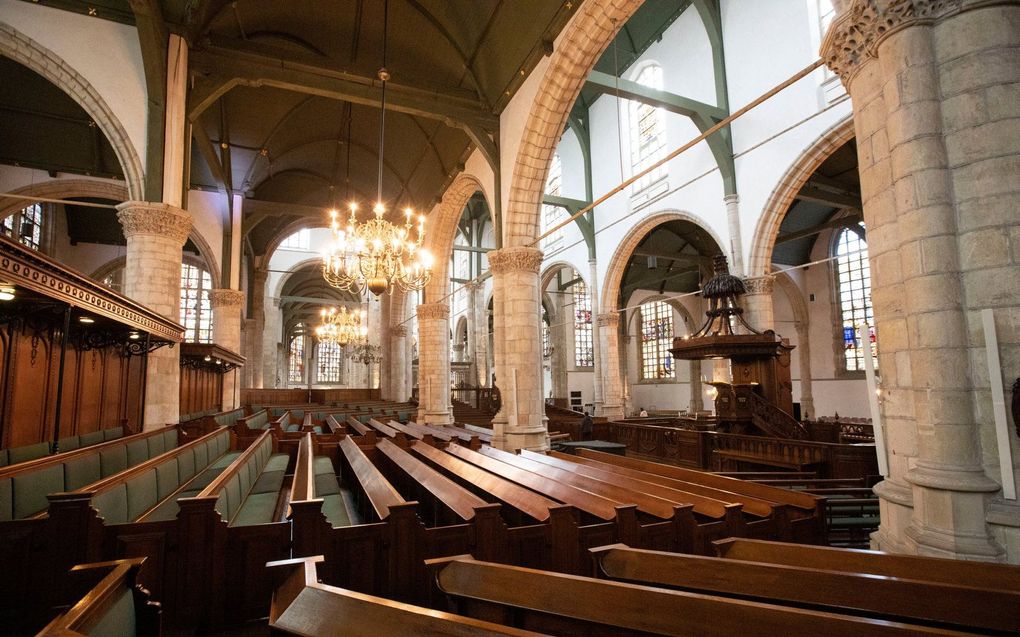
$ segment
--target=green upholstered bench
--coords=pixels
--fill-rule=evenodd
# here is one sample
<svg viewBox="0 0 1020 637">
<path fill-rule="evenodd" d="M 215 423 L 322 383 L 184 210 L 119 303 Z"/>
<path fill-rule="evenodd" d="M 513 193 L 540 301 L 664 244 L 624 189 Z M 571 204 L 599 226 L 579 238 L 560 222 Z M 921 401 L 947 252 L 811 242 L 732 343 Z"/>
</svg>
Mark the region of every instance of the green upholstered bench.
<svg viewBox="0 0 1020 637">
<path fill-rule="evenodd" d="M 328 522 L 334 527 L 348 526 L 355 523 L 350 512 L 347 500 L 337 478 L 333 464 L 330 458 L 324 456 L 314 457 L 313 465 L 314 481 L 314 496 L 323 500 L 322 511 Z"/>
<path fill-rule="evenodd" d="M 29 518 L 44 512 L 48 507 L 48 494 L 76 491 L 98 482 L 176 447 L 178 442 L 177 428 L 166 428 L 98 443 L 91 446 L 37 460 L 26 466 L 10 466 L 0 469 L 0 521 Z M 85 434 L 82 438 L 95 439 L 94 434 Z M 94 432 L 101 440 L 104 431 Z"/>
<path fill-rule="evenodd" d="M 210 485 L 212 492 L 206 489 L 204 495 L 217 495 L 216 508 L 222 519 L 231 526 L 246 526 L 273 522 L 277 504 L 289 461 L 289 455 L 273 453 L 274 440 L 270 431 L 266 431 L 226 468 L 219 478 L 216 484 Z"/>
<path fill-rule="evenodd" d="M 75 450 L 118 438 L 123 437 L 124 427 L 119 426 L 92 432 L 87 434 L 65 437 L 58 440 L 57 451 L 62 453 Z M 50 442 L 46 441 L 30 445 L 6 449 L 0 449 L 0 467 L 8 466 L 41 458 L 51 454 L 52 450 Z"/>
<path fill-rule="evenodd" d="M 147 462 L 141 463 L 125 475 L 116 475 L 80 491 L 92 493 L 91 499 L 92 505 L 107 525 L 172 518 L 176 516 L 176 499 L 183 487 L 190 488 L 196 476 L 202 476 L 217 463 L 229 464 L 230 432 L 223 428 L 180 447 L 156 456 Z"/>
</svg>

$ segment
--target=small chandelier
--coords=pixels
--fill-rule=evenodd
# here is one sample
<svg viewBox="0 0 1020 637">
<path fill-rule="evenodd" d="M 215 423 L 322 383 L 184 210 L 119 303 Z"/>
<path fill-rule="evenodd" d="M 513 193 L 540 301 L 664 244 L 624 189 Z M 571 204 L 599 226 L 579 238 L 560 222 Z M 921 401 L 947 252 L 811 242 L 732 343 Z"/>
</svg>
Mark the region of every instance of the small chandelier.
<svg viewBox="0 0 1020 637">
<path fill-rule="evenodd" d="M 381 349 L 380 346 L 371 344 L 366 341 L 360 342 L 353 347 L 353 351 L 351 355 L 351 360 L 364 363 L 366 365 L 381 362 L 382 358 L 380 353 Z"/>
<path fill-rule="evenodd" d="M 316 338 L 321 342 L 334 343 L 340 347 L 344 347 L 367 336 L 367 328 L 362 325 L 362 315 L 360 310 L 348 311 L 346 307 L 341 306 L 339 310 L 334 307 L 321 309 L 320 313 L 321 323 L 315 329 Z"/>
<path fill-rule="evenodd" d="M 357 219 L 357 205 L 351 202 L 349 217 L 345 226 L 340 223 L 337 210 L 330 210 L 330 228 L 333 239 L 323 257 L 323 275 L 328 284 L 339 289 L 363 295 L 366 289 L 376 295 L 399 288 L 405 291 L 417 291 L 423 289 L 431 277 L 432 257 L 422 246 L 424 239 L 424 215 L 418 215 L 415 234 L 413 221 L 414 211 L 410 208 L 405 209 L 405 224 L 401 227 L 383 218 L 386 212 L 382 189 L 383 181 L 386 99 L 386 88 L 390 75 L 386 67 L 388 16 L 388 1 L 384 5 L 383 46 L 382 65 L 377 74 L 382 86 L 380 117 L 377 185 L 377 198 L 373 209 L 374 217 L 361 223 Z"/>
</svg>

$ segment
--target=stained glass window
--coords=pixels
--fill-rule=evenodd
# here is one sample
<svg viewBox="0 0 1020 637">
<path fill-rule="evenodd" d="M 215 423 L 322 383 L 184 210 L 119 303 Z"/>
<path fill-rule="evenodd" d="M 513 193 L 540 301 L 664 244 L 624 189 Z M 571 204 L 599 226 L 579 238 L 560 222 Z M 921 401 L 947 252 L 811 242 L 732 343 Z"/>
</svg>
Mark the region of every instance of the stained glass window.
<svg viewBox="0 0 1020 637">
<path fill-rule="evenodd" d="M 550 165 L 544 194 L 554 196 L 560 196 L 562 192 L 562 165 L 558 153 L 553 155 Z M 569 217 L 566 210 L 559 206 L 543 204 L 542 209 L 542 233 L 562 222 Z M 547 253 L 562 248 L 565 228 L 561 228 L 543 239 L 541 243 L 541 249 Z"/>
<path fill-rule="evenodd" d="M 662 109 L 635 101 L 629 101 L 632 170 L 635 175 L 664 157 L 665 143 L 665 119 Z M 638 84 L 657 90 L 663 89 L 663 78 L 662 67 L 653 64 L 644 67 L 635 80 Z M 665 167 L 661 166 L 634 182 L 632 186 L 633 192 L 639 192 L 660 179 L 665 175 Z"/>
<path fill-rule="evenodd" d="M 210 274 L 201 267 L 183 262 L 181 272 L 180 295 L 180 322 L 185 328 L 184 341 L 207 343 L 212 342 L 212 311 L 209 298 L 209 290 L 213 288 Z"/>
<path fill-rule="evenodd" d="M 304 353 L 305 335 L 299 335 L 292 338 L 290 343 L 288 367 L 288 380 L 292 383 L 300 383 L 304 382 Z"/>
<path fill-rule="evenodd" d="M 43 209 L 41 203 L 34 203 L 19 211 L 4 218 L 2 225 L 2 231 L 8 237 L 13 239 L 34 250 L 39 250 L 42 238 Z"/>
<path fill-rule="evenodd" d="M 866 241 L 853 229 L 846 228 L 839 232 L 836 244 L 836 257 L 838 281 L 838 297 L 842 319 L 842 334 L 846 368 L 849 371 L 863 371 L 865 367 L 864 358 L 865 352 L 861 343 L 866 340 L 872 349 L 875 364 L 877 369 L 877 346 L 871 297 L 870 267 L 868 257 Z M 864 322 L 870 326 L 868 335 L 862 333 L 861 326 Z"/>
<path fill-rule="evenodd" d="M 586 284 L 580 278 L 577 272 L 573 270 L 573 296 L 575 348 L 575 366 L 580 367 L 588 367 L 593 366 L 593 343 L 592 314 L 590 297 L 587 291 Z"/>
<path fill-rule="evenodd" d="M 342 349 L 335 343 L 323 342 L 318 345 L 317 354 L 318 382 L 325 383 L 338 383 L 342 382 L 343 357 Z"/>
<path fill-rule="evenodd" d="M 669 351 L 672 345 L 673 329 L 673 308 L 663 301 L 652 301 L 641 305 L 641 336 L 642 378 L 647 380 L 667 378 L 675 378 L 675 370 L 673 358 Z"/>
</svg>

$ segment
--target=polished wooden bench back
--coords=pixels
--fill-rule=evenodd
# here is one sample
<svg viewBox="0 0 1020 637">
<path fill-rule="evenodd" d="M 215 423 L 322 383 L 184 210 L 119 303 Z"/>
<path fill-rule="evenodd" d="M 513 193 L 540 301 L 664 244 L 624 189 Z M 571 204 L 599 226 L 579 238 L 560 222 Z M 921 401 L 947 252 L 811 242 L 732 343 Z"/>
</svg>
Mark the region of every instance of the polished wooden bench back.
<svg viewBox="0 0 1020 637">
<path fill-rule="evenodd" d="M 752 562 L 634 549 L 621 544 L 590 549 L 595 559 L 596 576 L 617 580 L 676 588 L 692 592 L 729 596 L 785 605 L 817 607 L 835 612 L 933 625 L 951 625 L 961 630 L 996 630 L 1007 631 L 1020 627 L 1020 592 L 932 582 L 917 577 L 901 578 Z"/>
<path fill-rule="evenodd" d="M 760 540 L 734 539 L 715 541 L 718 556 L 729 559 L 856 573 L 930 581 L 962 586 L 981 587 L 1020 591 L 1020 567 L 989 563 L 884 553 L 872 551 L 797 545 Z"/>
<path fill-rule="evenodd" d="M 522 637 L 537 634 L 351 591 L 319 583 L 315 565 L 323 558 L 319 556 L 270 563 L 269 568 L 281 571 L 281 583 L 274 592 L 269 617 L 269 625 L 274 634 L 307 637 L 376 637 L 380 635 L 442 635 L 452 637 L 471 637 L 487 635 L 509 635 Z"/>
<path fill-rule="evenodd" d="M 340 449 L 346 461 L 342 466 L 349 467 L 352 475 L 343 475 L 344 483 L 360 485 L 362 493 L 370 505 L 376 519 L 385 520 L 389 515 L 389 507 L 405 504 L 405 500 L 392 486 L 352 440 L 349 436 L 340 442 Z"/>
<path fill-rule="evenodd" d="M 36 637 L 65 637 L 95 635 L 107 637 L 160 637 L 161 631 L 160 604 L 148 601 L 148 593 L 135 583 L 143 558 L 136 558 L 108 562 L 80 565 L 71 570 L 78 573 L 106 572 L 102 579 L 68 610 L 55 617 Z"/>
<path fill-rule="evenodd" d="M 443 610 L 527 629 L 566 635 L 696 635 L 703 637 L 763 636 L 825 637 L 859 637 L 863 635 L 953 635 L 972 634 L 928 627 L 665 589 L 548 572 L 484 562 L 462 556 L 427 561 L 434 573 L 438 593 L 434 605 Z"/>
</svg>

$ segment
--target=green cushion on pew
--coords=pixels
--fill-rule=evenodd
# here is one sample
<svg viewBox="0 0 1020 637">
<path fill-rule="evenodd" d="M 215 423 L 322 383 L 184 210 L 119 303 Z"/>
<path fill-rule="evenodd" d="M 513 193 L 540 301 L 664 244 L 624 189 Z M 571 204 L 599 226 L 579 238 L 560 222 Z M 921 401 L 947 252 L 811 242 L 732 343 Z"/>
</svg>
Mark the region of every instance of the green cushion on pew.
<svg viewBox="0 0 1020 637">
<path fill-rule="evenodd" d="M 263 469 L 264 472 L 279 471 L 285 471 L 289 461 L 289 456 L 286 454 L 275 454 L 271 456 Z"/>
<path fill-rule="evenodd" d="M 285 431 L 290 432 L 295 432 L 300 430 L 300 425 L 295 424 L 291 424 L 286 426 Z"/>
<path fill-rule="evenodd" d="M 315 488 L 315 496 L 319 498 L 340 493 L 340 489 L 335 476 L 331 474 L 323 474 L 314 476 Z"/>
<path fill-rule="evenodd" d="M 178 462 L 178 468 L 179 478 L 182 483 L 192 478 L 195 474 L 196 470 L 193 450 L 189 449 L 183 451 L 177 456 Z"/>
<path fill-rule="evenodd" d="M 8 449 L 0 449 L 0 466 L 7 466 L 9 463 L 9 453 Z"/>
<path fill-rule="evenodd" d="M 109 428 L 104 430 L 104 440 L 110 440 L 118 438 L 123 437 L 124 433 L 124 429 L 122 426 L 120 427 Z"/>
<path fill-rule="evenodd" d="M 9 460 L 10 464 L 15 464 L 41 458 L 49 454 L 50 450 L 50 446 L 49 442 L 42 442 L 31 445 L 17 447 L 9 449 Z"/>
<path fill-rule="evenodd" d="M 285 474 L 283 471 L 264 471 L 252 487 L 251 492 L 253 494 L 272 492 L 279 492 L 282 486 Z"/>
<path fill-rule="evenodd" d="M 58 464 L 12 477 L 13 510 L 15 519 L 22 519 L 38 513 L 48 508 L 47 494 L 60 492 L 64 490 L 64 472 L 63 465 Z"/>
<path fill-rule="evenodd" d="M 155 506 L 157 499 L 157 484 L 155 471 L 150 469 L 129 479 L 125 483 L 127 490 L 127 503 L 128 507 L 127 516 L 127 521 L 133 521 Z"/>
<path fill-rule="evenodd" d="M 78 489 L 101 479 L 100 458 L 98 454 L 88 454 L 75 459 L 69 460 L 64 463 L 65 475 L 65 490 L 69 491 Z"/>
<path fill-rule="evenodd" d="M 323 432 L 323 427 L 319 425 L 316 425 L 312 427 L 313 432 L 316 434 L 322 434 Z"/>
<path fill-rule="evenodd" d="M 216 460 L 211 466 L 213 468 L 223 469 L 229 465 L 240 455 L 241 451 L 233 451 L 224 454 Z"/>
<path fill-rule="evenodd" d="M 136 637 L 136 612 L 134 602 L 134 594 L 130 587 L 125 587 L 116 593 L 115 601 L 100 616 L 96 624 L 92 626 L 88 633 L 90 637 Z"/>
<path fill-rule="evenodd" d="M 127 468 L 127 458 L 126 445 L 119 444 L 111 448 L 105 449 L 100 452 L 101 472 L 104 478 L 124 470 Z"/>
<path fill-rule="evenodd" d="M 172 458 L 167 461 L 163 462 L 155 468 L 156 472 L 157 492 L 157 499 L 162 500 L 167 497 L 172 493 L 180 486 L 181 482 L 178 470 L 178 458 Z"/>
<path fill-rule="evenodd" d="M 243 526 L 273 522 L 274 515 L 279 494 L 278 492 L 249 494 L 230 526 Z"/>
<path fill-rule="evenodd" d="M 105 439 L 105 433 L 101 430 L 99 431 L 91 432 L 80 435 L 80 446 L 82 447 L 91 446 L 103 442 Z"/>
<path fill-rule="evenodd" d="M 92 505 L 99 513 L 107 525 L 116 524 L 122 524 L 127 522 L 128 509 L 126 488 L 124 484 L 118 484 L 98 494 L 92 498 Z"/>
<path fill-rule="evenodd" d="M 10 478 L 0 479 L 0 521 L 9 521 L 13 519 L 13 501 L 12 482 Z"/>
<path fill-rule="evenodd" d="M 350 526 L 351 522 L 341 495 L 339 493 L 330 495 L 323 496 L 322 512 L 333 527 Z"/>
<path fill-rule="evenodd" d="M 127 466 L 132 467 L 142 463 L 149 459 L 149 448 L 147 439 L 133 440 L 125 444 L 127 455 Z"/>
<path fill-rule="evenodd" d="M 313 461 L 313 471 L 315 475 L 326 474 L 324 473 L 334 474 L 335 470 L 331 458 L 324 456 L 316 456 Z"/>
<path fill-rule="evenodd" d="M 69 437 L 58 439 L 58 452 L 64 452 L 71 451 L 79 448 L 80 444 L 80 436 L 71 436 Z"/>
<path fill-rule="evenodd" d="M 164 435 L 154 435 L 147 438 L 148 448 L 148 454 L 150 458 L 154 457 L 163 453 L 167 450 Z"/>
</svg>

